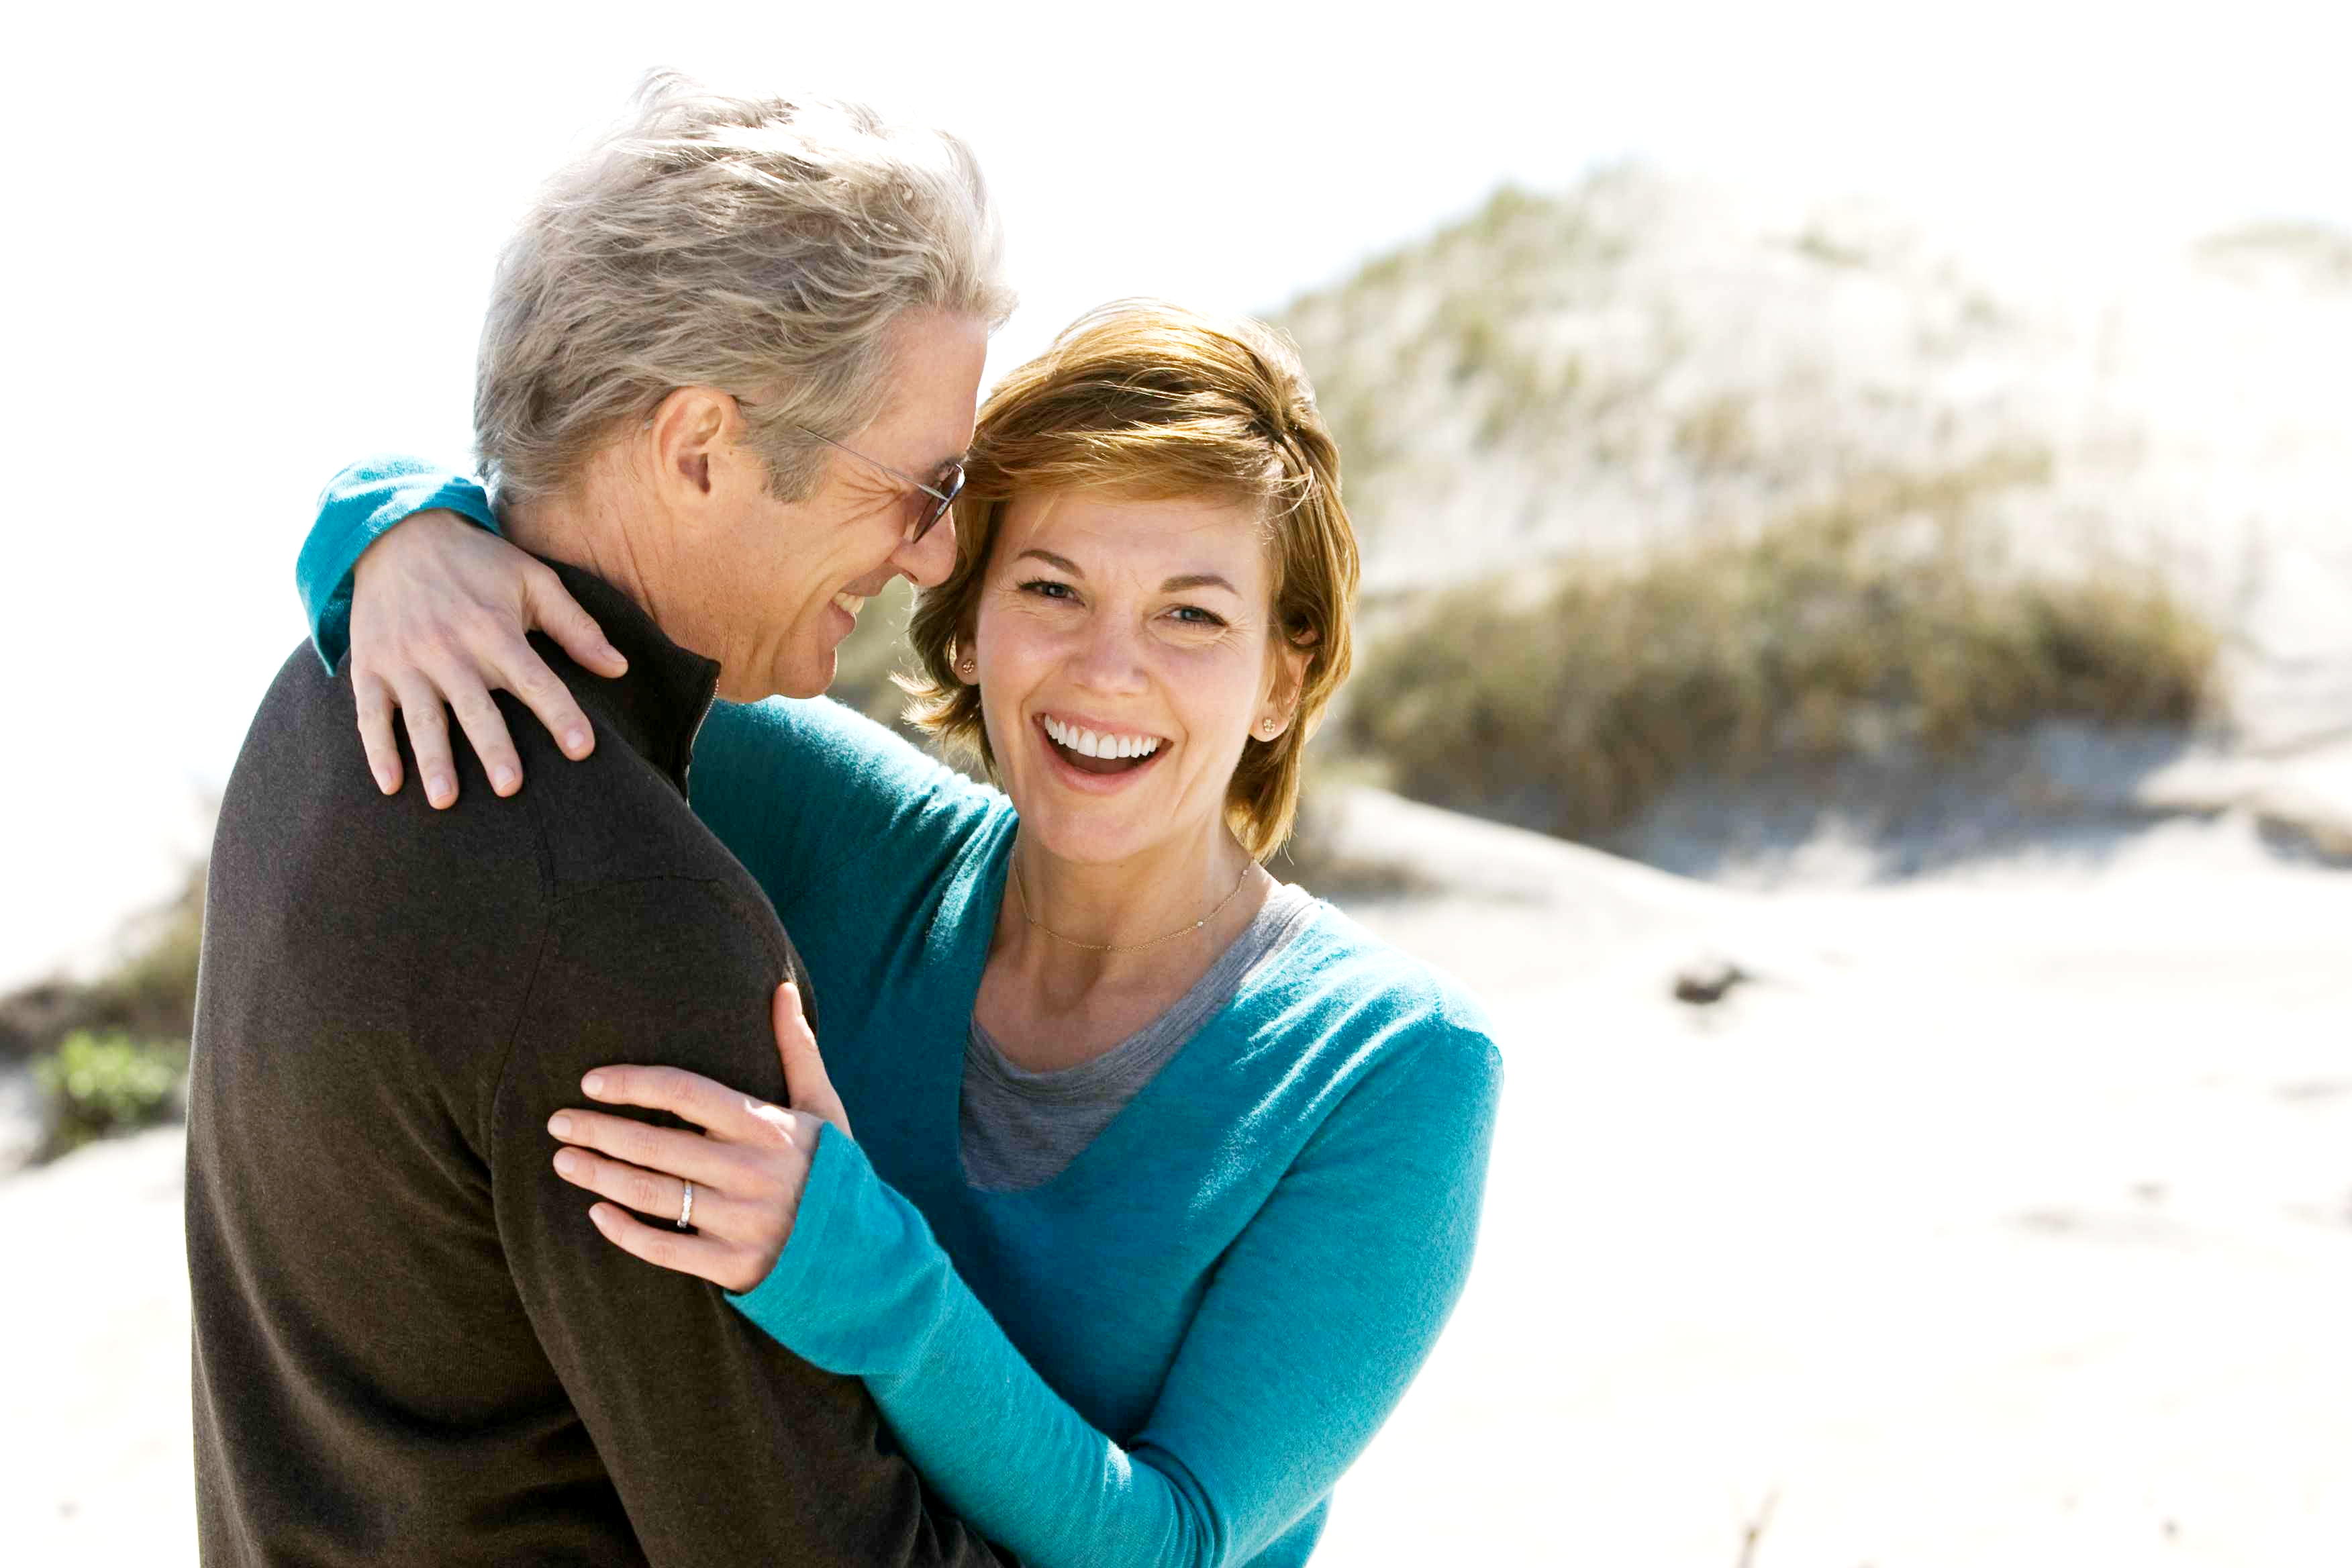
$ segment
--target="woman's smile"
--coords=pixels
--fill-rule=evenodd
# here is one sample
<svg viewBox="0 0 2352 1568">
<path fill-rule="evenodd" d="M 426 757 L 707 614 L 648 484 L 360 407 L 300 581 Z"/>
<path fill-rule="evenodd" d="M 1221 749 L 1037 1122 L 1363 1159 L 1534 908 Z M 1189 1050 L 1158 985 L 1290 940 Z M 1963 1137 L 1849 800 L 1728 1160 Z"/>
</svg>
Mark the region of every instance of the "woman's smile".
<svg viewBox="0 0 2352 1568">
<path fill-rule="evenodd" d="M 1037 714 L 1031 728 L 1049 763 L 1049 776 L 1091 794 L 1117 793 L 1150 769 L 1172 749 L 1172 742 L 1147 731 L 1052 713 Z"/>
</svg>

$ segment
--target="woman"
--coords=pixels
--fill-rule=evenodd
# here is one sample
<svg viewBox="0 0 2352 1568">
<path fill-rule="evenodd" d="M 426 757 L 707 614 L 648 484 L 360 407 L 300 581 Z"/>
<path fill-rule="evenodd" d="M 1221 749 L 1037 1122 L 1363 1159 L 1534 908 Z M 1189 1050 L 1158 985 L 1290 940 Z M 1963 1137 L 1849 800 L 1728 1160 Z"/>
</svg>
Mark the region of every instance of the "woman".
<svg viewBox="0 0 2352 1568">
<path fill-rule="evenodd" d="M 1472 1252 L 1501 1067 L 1475 1003 L 1262 866 L 1292 825 L 1304 739 L 1347 671 L 1356 557 L 1331 446 L 1292 351 L 1265 329 L 1138 302 L 1098 310 L 1006 380 L 984 405 L 957 511 L 957 566 L 915 613 L 913 713 L 937 738 L 975 751 L 1002 791 L 966 780 L 865 719 L 824 700 L 717 707 L 693 748 L 692 805 L 769 892 L 824 998 L 824 1058 L 785 1005 L 777 1024 L 798 1110 L 764 1107 L 674 1069 L 613 1068 L 589 1077 L 593 1098 L 681 1112 L 705 1131 L 662 1130 L 584 1109 L 557 1118 L 566 1178 L 610 1200 L 592 1211 L 606 1237 L 652 1262 L 714 1279 L 764 1331 L 821 1367 L 862 1376 L 925 1479 L 971 1523 L 1034 1564 L 1300 1563 L 1321 1533 L 1333 1485 L 1399 1400 L 1459 1296 Z M 446 671 L 448 652 L 393 628 L 373 677 L 403 658 Z M 331 489 L 322 527 L 357 499 Z"/>
</svg>

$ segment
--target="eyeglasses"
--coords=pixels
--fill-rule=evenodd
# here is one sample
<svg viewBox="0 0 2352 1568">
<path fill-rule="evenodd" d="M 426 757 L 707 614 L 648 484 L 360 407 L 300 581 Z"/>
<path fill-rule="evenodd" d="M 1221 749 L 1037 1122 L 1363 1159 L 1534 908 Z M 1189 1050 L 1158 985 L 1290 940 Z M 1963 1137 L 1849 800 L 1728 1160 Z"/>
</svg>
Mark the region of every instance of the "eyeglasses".
<svg viewBox="0 0 2352 1568">
<path fill-rule="evenodd" d="M 799 426 L 803 432 L 842 450 L 905 482 L 929 499 L 904 536 L 904 542 L 910 545 L 920 541 L 945 514 L 964 486 L 966 473 L 961 461 L 953 463 L 943 490 L 805 426 Z"/>
<path fill-rule="evenodd" d="M 856 450 L 805 426 L 796 426 L 799 430 L 844 451 L 908 484 L 930 500 L 919 517 L 910 523 L 901 541 L 909 546 L 920 541 L 947 512 L 965 485 L 965 470 L 960 459 L 949 465 L 951 473 L 943 490 L 926 483 L 911 475 Z M 742 408 L 757 406 L 751 400 L 738 396 L 735 401 Z M 650 424 L 653 416 L 648 414 L 646 423 Z"/>
</svg>

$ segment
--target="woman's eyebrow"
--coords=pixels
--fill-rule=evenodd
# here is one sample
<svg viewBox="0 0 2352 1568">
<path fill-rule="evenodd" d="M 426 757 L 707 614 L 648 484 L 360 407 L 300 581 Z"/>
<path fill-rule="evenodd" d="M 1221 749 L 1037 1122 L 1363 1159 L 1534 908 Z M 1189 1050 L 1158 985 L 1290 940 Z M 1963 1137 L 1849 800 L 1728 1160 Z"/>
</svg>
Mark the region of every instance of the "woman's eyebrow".
<svg viewBox="0 0 2352 1568">
<path fill-rule="evenodd" d="M 1224 576 L 1213 573 L 1197 573 L 1172 576 L 1163 582 L 1160 592 L 1171 593 L 1202 587 L 1218 587 L 1240 598 L 1240 591 Z M 1076 578 L 1083 579 L 1085 574 L 1076 563 L 1067 558 L 1038 547 L 1030 547 L 1021 552 L 1015 560 L 1033 558 L 1042 561 Z"/>
<path fill-rule="evenodd" d="M 1222 575 L 1212 573 L 1201 573 L 1171 577 L 1163 583 L 1161 592 L 1170 593 L 1207 586 L 1222 588 L 1239 598 L 1240 594 L 1238 589 Z"/>
</svg>

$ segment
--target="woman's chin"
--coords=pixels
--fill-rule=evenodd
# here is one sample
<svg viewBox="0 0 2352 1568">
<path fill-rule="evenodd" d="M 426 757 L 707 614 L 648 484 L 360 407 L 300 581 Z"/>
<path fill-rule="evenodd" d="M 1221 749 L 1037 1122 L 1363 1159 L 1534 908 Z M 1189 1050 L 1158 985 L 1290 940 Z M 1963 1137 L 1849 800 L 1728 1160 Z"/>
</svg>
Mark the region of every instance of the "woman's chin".
<svg viewBox="0 0 2352 1568">
<path fill-rule="evenodd" d="M 1024 838 L 1055 860 L 1076 866 L 1119 865 L 1161 847 L 1184 833 L 1181 827 L 1172 832 L 1167 817 L 1132 809 L 1124 802 L 1024 802 L 1018 792 L 1012 796 Z"/>
</svg>

